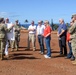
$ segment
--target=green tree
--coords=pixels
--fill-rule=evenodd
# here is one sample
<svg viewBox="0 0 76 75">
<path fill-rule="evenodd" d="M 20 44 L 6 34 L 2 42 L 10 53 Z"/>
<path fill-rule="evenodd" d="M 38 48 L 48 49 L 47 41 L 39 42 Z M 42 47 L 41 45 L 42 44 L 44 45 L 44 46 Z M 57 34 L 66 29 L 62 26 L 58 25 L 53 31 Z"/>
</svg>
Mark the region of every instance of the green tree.
<svg viewBox="0 0 76 75">
<path fill-rule="evenodd" d="M 24 27 L 27 28 L 28 28 L 28 20 L 27 19 L 24 21 L 25 23 Z"/>
<path fill-rule="evenodd" d="M 58 29 L 58 25 L 57 24 L 53 24 L 53 30 L 57 30 Z"/>
<path fill-rule="evenodd" d="M 25 23 L 28 23 L 28 20 L 26 18 Z"/>
<path fill-rule="evenodd" d="M 67 28 L 71 27 L 70 26 L 69 23 L 66 23 Z"/>
</svg>

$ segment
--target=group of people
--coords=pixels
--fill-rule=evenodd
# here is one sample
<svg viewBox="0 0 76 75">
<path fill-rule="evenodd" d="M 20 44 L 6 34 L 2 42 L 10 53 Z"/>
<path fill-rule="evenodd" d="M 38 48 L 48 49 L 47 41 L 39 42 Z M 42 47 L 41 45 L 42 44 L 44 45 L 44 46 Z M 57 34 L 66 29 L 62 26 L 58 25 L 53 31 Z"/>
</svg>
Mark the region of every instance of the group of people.
<svg viewBox="0 0 76 75">
<path fill-rule="evenodd" d="M 11 51 L 15 50 L 14 49 L 15 47 L 17 51 L 18 49 L 20 38 L 20 26 L 17 19 L 15 22 L 15 24 L 11 22 L 10 23 L 8 18 L 4 19 L 5 18 L 0 18 L 0 57 L 2 61 L 4 59 L 4 55 L 6 55 L 7 59 L 9 57 L 8 50 L 9 45 L 11 47 Z"/>
<path fill-rule="evenodd" d="M 59 43 L 60 51 L 60 56 L 64 55 L 66 59 L 70 59 L 73 60 L 73 64 L 76 64 L 76 45 L 75 47 L 76 43 L 76 14 L 72 15 L 70 24 L 70 28 L 67 28 L 66 23 L 65 25 L 64 19 L 59 19 L 59 22 L 60 24 L 58 28 L 57 34 Z M 28 28 L 29 33 L 28 34 L 28 40 L 27 44 L 28 44 L 27 48 L 30 49 L 30 42 L 32 42 L 32 48 L 34 52 L 36 49 L 36 36 L 38 39 L 39 44 L 40 48 L 40 52 L 38 53 L 43 54 L 45 54 L 44 43 L 45 43 L 47 51 L 46 55 L 43 56 L 46 58 L 51 58 L 51 47 L 50 43 L 51 39 L 51 35 L 52 29 L 50 25 L 48 20 L 45 20 L 43 24 L 43 22 L 41 19 L 39 22 L 38 20 L 38 25 L 36 28 L 36 24 L 35 26 L 34 21 L 32 21 L 30 26 Z M 11 43 L 11 51 L 14 51 L 14 48 L 16 48 L 16 52 L 18 50 L 20 38 L 20 29 L 21 29 L 17 19 L 15 22 L 15 24 L 9 22 L 9 20 L 7 17 L 4 21 L 4 18 L 0 18 L 0 51 L 1 59 L 3 59 L 3 57 L 4 53 L 7 57 L 9 57 L 8 52 L 8 48 L 10 45 Z M 69 53 L 67 53 L 67 49 L 66 42 L 68 43 L 69 51 Z"/>
<path fill-rule="evenodd" d="M 35 45 L 36 41 L 36 37 L 38 37 L 38 40 L 40 48 L 40 54 L 44 54 L 44 40 L 46 45 L 47 50 L 47 54 L 43 56 L 46 58 L 51 58 L 51 49 L 50 45 L 51 35 L 52 28 L 51 28 L 48 20 L 45 20 L 44 22 L 44 26 L 43 23 L 40 19 L 40 21 L 38 21 L 38 25 L 37 28 L 34 24 L 34 21 L 32 21 L 30 26 L 28 28 L 29 33 L 28 38 L 28 49 L 30 49 L 30 42 L 32 42 L 32 48 L 34 52 L 36 49 L 36 43 Z"/>
<path fill-rule="evenodd" d="M 59 19 L 59 24 L 60 22 L 57 33 L 59 44 L 60 52 L 60 56 L 65 56 L 66 59 L 71 59 L 73 62 L 73 64 L 76 64 L 76 45 L 75 47 L 76 43 L 76 14 L 72 15 L 72 16 L 70 24 L 70 28 L 67 28 L 66 23 L 65 25 L 64 19 Z M 38 38 L 38 40 L 40 48 L 40 54 L 45 54 L 44 43 L 45 43 L 47 51 L 47 54 L 43 56 L 46 58 L 51 58 L 51 47 L 50 43 L 51 39 L 51 33 L 52 29 L 50 25 L 48 20 L 45 20 L 43 25 L 43 21 L 39 20 L 41 21 L 38 21 L 38 24 L 37 29 L 35 25 L 34 26 L 34 21 L 31 22 L 31 24 L 28 29 L 29 33 L 28 38 L 28 47 L 26 48 L 30 49 L 30 40 L 32 43 L 32 48 L 34 52 L 36 49 L 36 44 L 35 46 L 36 39 L 36 35 Z M 66 43 L 68 43 L 69 50 L 69 54 L 67 51 L 67 47 Z"/>
<path fill-rule="evenodd" d="M 76 64 L 76 45 L 75 47 L 76 43 L 76 14 L 73 15 L 72 15 L 70 24 L 70 28 L 67 28 L 66 24 L 65 24 L 63 19 L 60 19 L 59 21 L 60 23 L 57 34 L 59 40 L 60 54 L 61 55 L 67 56 L 64 58 L 73 60 L 73 62 L 71 63 Z M 66 41 L 67 41 L 69 49 L 69 53 L 67 53 Z"/>
</svg>

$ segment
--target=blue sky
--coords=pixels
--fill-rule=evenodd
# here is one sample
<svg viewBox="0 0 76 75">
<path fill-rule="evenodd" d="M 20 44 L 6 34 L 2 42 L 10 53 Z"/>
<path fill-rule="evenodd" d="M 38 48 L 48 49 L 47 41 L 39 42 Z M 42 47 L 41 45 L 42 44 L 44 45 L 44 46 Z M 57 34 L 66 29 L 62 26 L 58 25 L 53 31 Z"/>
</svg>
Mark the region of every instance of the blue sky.
<svg viewBox="0 0 76 75">
<path fill-rule="evenodd" d="M 51 20 L 52 18 L 54 23 L 58 23 L 58 21 L 61 17 L 62 18 L 66 21 L 64 22 L 70 22 L 71 18 L 71 15 L 75 13 L 76 13 L 76 0 L 0 0 L 0 17 L 4 17 L 4 18 L 8 17 L 10 20 L 10 21 L 14 22 L 17 18 L 20 22 L 20 23 L 24 23 L 24 22 L 26 18 L 29 22 L 30 24 L 31 20 L 34 20 L 36 24 L 38 21 L 39 20 L 44 20 L 42 21 L 47 20 L 49 20 L 51 23 Z"/>
</svg>

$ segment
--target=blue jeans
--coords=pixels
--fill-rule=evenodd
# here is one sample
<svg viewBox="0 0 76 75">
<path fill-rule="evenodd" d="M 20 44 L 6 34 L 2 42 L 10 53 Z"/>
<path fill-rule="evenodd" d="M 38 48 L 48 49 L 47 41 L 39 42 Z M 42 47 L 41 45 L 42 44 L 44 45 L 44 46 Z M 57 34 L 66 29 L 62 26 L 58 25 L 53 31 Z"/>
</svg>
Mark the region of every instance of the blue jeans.
<svg viewBox="0 0 76 75">
<path fill-rule="evenodd" d="M 42 35 L 38 35 L 38 40 L 40 47 L 41 52 L 44 52 L 44 39 Z"/>
<path fill-rule="evenodd" d="M 51 40 L 50 36 L 49 36 L 45 38 L 45 40 L 47 51 L 47 56 L 51 57 L 51 52 L 50 41 Z"/>
<path fill-rule="evenodd" d="M 67 55 L 68 58 L 72 58 L 70 57 L 74 58 L 72 51 L 71 43 L 69 42 L 68 41 L 69 53 Z"/>
</svg>

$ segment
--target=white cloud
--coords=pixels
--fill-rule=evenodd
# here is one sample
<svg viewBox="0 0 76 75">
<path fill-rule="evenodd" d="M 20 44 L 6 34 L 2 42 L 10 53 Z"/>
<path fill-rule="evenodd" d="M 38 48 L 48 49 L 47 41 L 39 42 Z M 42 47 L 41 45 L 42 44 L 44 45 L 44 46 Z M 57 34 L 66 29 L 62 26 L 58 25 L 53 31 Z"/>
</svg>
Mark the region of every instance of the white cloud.
<svg viewBox="0 0 76 75">
<path fill-rule="evenodd" d="M 2 17 L 6 18 L 7 17 L 12 18 L 16 18 L 20 16 L 21 15 L 19 15 L 15 12 L 0 12 L 0 17 Z"/>
<path fill-rule="evenodd" d="M 6 12 L 0 12 L 0 17 L 4 17 L 4 18 L 8 16 L 10 14 Z"/>
</svg>

